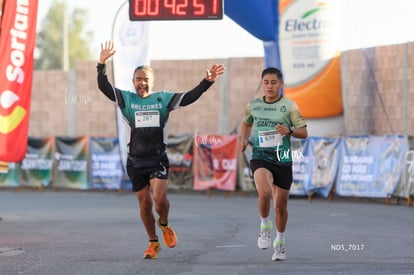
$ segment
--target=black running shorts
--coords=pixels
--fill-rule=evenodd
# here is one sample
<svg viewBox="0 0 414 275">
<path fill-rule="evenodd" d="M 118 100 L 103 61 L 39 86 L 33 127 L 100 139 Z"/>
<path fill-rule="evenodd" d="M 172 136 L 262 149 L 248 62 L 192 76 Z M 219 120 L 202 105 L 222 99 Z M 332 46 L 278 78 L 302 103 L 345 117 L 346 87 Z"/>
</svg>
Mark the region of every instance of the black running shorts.
<svg viewBox="0 0 414 275">
<path fill-rule="evenodd" d="M 142 189 L 146 186 L 150 184 L 150 179 L 156 178 L 163 179 L 168 179 L 169 162 L 167 154 L 161 155 L 161 157 L 153 167 L 138 168 L 134 167 L 131 160 L 128 158 L 126 167 L 128 175 L 132 183 L 132 191 L 136 192 Z"/>
<path fill-rule="evenodd" d="M 262 160 L 253 159 L 250 162 L 252 173 L 254 175 L 255 170 L 259 168 L 264 168 L 271 172 L 273 176 L 273 184 L 281 188 L 289 191 L 293 180 L 292 164 L 278 165 Z"/>
</svg>

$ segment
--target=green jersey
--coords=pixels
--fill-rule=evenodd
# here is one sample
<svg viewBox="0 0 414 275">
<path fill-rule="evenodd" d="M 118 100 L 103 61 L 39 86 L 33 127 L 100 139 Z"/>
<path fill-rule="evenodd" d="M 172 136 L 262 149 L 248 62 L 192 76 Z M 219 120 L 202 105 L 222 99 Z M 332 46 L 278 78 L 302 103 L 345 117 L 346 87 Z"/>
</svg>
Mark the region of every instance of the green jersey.
<svg viewBox="0 0 414 275">
<path fill-rule="evenodd" d="M 299 109 L 295 102 L 285 97 L 280 97 L 276 102 L 266 102 L 263 97 L 252 100 L 247 106 L 244 122 L 249 125 L 253 125 L 254 134 L 253 154 L 251 159 L 258 159 L 267 161 L 278 164 L 292 164 L 292 156 L 290 139 L 290 135 L 281 135 L 277 132 L 276 127 L 278 124 L 282 124 L 286 126 L 298 128 L 306 126 L 306 122 L 301 114 Z"/>
</svg>

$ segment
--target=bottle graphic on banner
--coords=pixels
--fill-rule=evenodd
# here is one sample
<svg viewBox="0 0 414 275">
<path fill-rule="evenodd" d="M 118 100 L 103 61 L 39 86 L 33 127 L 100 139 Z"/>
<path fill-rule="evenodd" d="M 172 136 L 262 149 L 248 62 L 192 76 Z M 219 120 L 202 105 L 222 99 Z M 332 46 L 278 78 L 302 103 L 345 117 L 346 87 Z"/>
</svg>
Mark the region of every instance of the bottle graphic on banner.
<svg viewBox="0 0 414 275">
<path fill-rule="evenodd" d="M 285 96 L 295 101 L 300 107 L 302 114 L 305 118 L 326 118 L 341 115 L 343 111 L 341 91 L 340 68 L 339 31 L 339 23 L 338 0 L 327 0 L 323 1 L 311 0 L 281 0 L 279 6 L 279 43 L 282 69 L 284 73 L 284 92 Z"/>
</svg>

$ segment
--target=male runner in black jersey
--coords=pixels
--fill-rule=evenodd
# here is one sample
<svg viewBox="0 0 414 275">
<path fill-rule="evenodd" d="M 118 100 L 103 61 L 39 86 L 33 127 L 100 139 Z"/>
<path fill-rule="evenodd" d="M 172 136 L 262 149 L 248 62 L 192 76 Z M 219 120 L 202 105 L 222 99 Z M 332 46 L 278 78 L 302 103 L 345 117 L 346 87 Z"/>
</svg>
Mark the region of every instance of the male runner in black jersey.
<svg viewBox="0 0 414 275">
<path fill-rule="evenodd" d="M 149 245 L 144 254 L 145 259 L 156 259 L 161 248 L 156 233 L 154 213 L 152 209 L 154 204 L 155 210 L 159 216 L 157 223 L 162 231 L 164 243 L 168 248 L 175 247 L 177 240 L 175 233 L 168 222 L 169 206 L 169 201 L 167 197 L 167 184 L 169 163 L 166 153 L 166 136 L 169 114 L 172 111 L 195 102 L 214 82 L 218 77 L 224 73 L 224 66 L 216 64 L 206 71 L 206 76 L 197 86 L 188 92 L 176 93 L 166 91 L 156 92 L 151 91 L 154 85 L 154 74 L 151 67 L 145 65 L 137 67 L 134 72 L 132 80 L 135 88 L 135 93 L 118 89 L 112 86 L 108 81 L 105 69 L 105 62 L 115 54 L 114 46 L 111 40 L 101 44 L 100 60 L 97 66 L 99 89 L 112 101 L 116 102 L 131 130 L 130 141 L 128 148 L 127 173 L 130 179 L 139 202 L 141 218 L 149 238 Z"/>
</svg>

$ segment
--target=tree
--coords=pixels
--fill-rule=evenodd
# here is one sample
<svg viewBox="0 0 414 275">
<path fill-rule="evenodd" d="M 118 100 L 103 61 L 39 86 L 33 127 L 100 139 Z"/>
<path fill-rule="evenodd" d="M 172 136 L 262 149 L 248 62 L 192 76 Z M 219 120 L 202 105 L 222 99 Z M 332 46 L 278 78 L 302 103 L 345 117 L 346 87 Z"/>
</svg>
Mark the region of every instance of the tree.
<svg viewBox="0 0 414 275">
<path fill-rule="evenodd" d="M 64 51 L 67 53 L 68 68 L 73 68 L 77 60 L 86 60 L 91 58 L 91 51 L 88 42 L 93 40 L 93 33 L 90 31 L 85 31 L 84 28 L 88 15 L 86 10 L 80 9 L 75 9 L 70 13 L 67 12 L 65 19 L 64 12 L 68 10 L 65 2 L 61 0 L 55 0 L 52 4 L 46 16 L 42 21 L 40 30 L 37 35 L 36 46 L 35 69 L 65 69 Z M 63 26 L 66 26 L 66 32 Z M 66 41 L 66 48 L 64 46 Z"/>
</svg>

